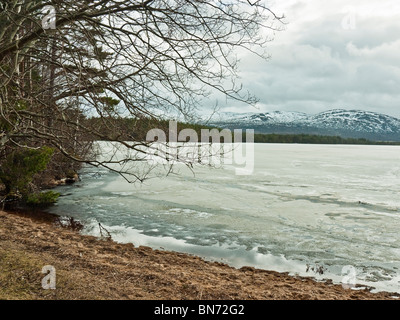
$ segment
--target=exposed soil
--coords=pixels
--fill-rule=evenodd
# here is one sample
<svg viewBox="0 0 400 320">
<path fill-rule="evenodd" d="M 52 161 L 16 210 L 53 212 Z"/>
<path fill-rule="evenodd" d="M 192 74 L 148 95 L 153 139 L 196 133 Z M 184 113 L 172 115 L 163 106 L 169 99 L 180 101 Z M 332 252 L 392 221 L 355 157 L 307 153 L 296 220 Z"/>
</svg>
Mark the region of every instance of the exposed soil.
<svg viewBox="0 0 400 320">
<path fill-rule="evenodd" d="M 26 214 L 13 214 L 0 211 L 0 299 L 151 299 L 244 299 L 248 300 L 264 299 L 394 299 L 394 293 L 372 293 L 366 289 L 360 290 L 346 289 L 339 285 L 335 285 L 330 282 L 317 282 L 310 278 L 293 277 L 288 274 L 262 270 L 247 267 L 236 269 L 221 263 L 205 261 L 198 257 L 180 253 L 156 250 L 146 247 L 135 247 L 131 244 L 121 244 L 111 241 L 82 235 L 75 231 L 56 226 L 53 220 L 43 215 L 38 219 Z M 44 290 L 41 283 L 44 276 L 41 272 L 44 265 L 54 266 L 56 270 L 56 290 Z"/>
</svg>

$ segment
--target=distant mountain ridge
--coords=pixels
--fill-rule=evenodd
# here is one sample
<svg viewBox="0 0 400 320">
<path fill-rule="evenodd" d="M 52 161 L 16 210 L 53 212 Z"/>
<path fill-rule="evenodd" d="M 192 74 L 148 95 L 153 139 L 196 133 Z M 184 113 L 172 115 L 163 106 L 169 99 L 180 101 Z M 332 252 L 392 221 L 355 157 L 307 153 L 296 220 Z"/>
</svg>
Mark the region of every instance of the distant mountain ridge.
<svg viewBox="0 0 400 320">
<path fill-rule="evenodd" d="M 383 114 L 368 111 L 358 110 L 333 109 L 313 115 L 300 112 L 284 111 L 280 111 L 257 113 L 234 113 L 228 112 L 215 115 L 209 122 L 210 125 L 232 129 L 254 129 L 256 133 L 302 134 L 332 135 L 339 136 L 346 138 L 363 138 L 378 141 L 400 141 L 400 119 Z"/>
</svg>

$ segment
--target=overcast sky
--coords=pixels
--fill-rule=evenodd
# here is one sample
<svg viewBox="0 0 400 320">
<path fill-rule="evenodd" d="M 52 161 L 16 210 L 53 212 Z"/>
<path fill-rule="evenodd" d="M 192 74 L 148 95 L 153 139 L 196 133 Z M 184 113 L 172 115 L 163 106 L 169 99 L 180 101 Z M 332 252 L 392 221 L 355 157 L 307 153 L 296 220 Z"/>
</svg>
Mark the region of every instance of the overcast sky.
<svg viewBox="0 0 400 320">
<path fill-rule="evenodd" d="M 270 8 L 277 14 L 285 14 L 287 24 L 284 31 L 276 33 L 273 41 L 267 46 L 272 59 L 265 61 L 260 59 L 243 57 L 241 67 L 241 83 L 261 100 L 257 109 L 230 101 L 226 104 L 220 104 L 221 111 L 244 112 L 259 112 L 279 110 L 315 113 L 335 108 L 368 110 L 388 114 L 400 118 L 400 0 L 374 0 L 336 0 L 332 1 L 316 0 L 276 0 L 270 2 Z"/>
</svg>

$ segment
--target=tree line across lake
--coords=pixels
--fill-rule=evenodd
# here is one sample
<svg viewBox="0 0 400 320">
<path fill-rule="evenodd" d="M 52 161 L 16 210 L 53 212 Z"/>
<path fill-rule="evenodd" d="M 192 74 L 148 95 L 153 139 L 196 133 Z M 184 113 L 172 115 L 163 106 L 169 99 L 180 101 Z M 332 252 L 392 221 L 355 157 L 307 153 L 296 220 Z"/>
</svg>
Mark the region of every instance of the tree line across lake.
<svg viewBox="0 0 400 320">
<path fill-rule="evenodd" d="M 256 143 L 288 143 L 311 144 L 343 144 L 366 145 L 400 145 L 400 142 L 388 141 L 374 141 L 363 138 L 346 138 L 338 136 L 324 136 L 320 135 L 300 134 L 255 134 L 254 141 Z"/>
<path fill-rule="evenodd" d="M 273 133 L 269 134 L 261 133 L 254 133 L 254 143 L 287 143 L 310 144 L 332 144 L 365 145 L 400 145 L 400 142 L 394 141 L 376 141 L 363 138 L 349 138 L 338 136 L 331 136 L 307 134 L 281 134 Z M 145 119 L 140 120 L 136 119 L 124 118 L 126 119 L 115 119 L 114 127 L 123 128 L 124 133 L 123 138 L 126 140 L 146 140 L 146 135 L 149 130 L 156 128 L 160 129 L 166 133 L 168 138 L 169 124 L 169 120 Z M 184 129 L 191 129 L 195 131 L 198 137 L 201 137 L 201 130 L 205 129 L 209 130 L 216 129 L 220 131 L 224 129 L 213 126 L 195 123 L 177 122 L 177 129 L 178 133 Z M 93 121 L 92 125 L 101 128 L 102 119 L 98 118 L 93 118 L 88 121 Z M 245 131 L 244 129 L 242 132 L 242 141 L 246 142 Z M 106 131 L 110 129 L 105 127 L 99 131 Z M 232 141 L 234 141 L 233 136 L 233 130 L 232 133 Z M 219 142 L 223 142 L 223 138 L 221 138 Z M 121 134 L 120 130 L 117 134 Z"/>
</svg>

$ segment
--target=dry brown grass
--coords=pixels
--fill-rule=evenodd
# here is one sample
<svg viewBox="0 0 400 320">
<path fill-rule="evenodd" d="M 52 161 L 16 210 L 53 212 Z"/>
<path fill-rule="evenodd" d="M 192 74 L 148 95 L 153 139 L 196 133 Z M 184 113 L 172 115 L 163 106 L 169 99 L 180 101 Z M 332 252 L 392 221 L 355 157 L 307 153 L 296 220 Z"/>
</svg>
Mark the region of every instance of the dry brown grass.
<svg viewBox="0 0 400 320">
<path fill-rule="evenodd" d="M 367 290 L 350 290 L 331 283 L 317 282 L 310 278 L 293 277 L 285 274 L 246 267 L 237 269 L 221 263 L 205 261 L 198 257 L 180 253 L 156 250 L 146 247 L 135 247 L 131 244 L 122 244 L 82 235 L 77 232 L 58 227 L 43 218 L 39 221 L 28 216 L 0 212 L 0 299 L 74 299 L 78 300 L 95 299 L 119 300 L 124 299 L 196 299 L 296 299 L 300 300 L 317 299 L 390 299 L 395 295 L 388 293 L 372 293 Z M 56 290 L 44 290 L 41 286 L 41 279 L 45 276 L 41 272 L 43 265 L 53 265 L 56 269 Z"/>
</svg>

